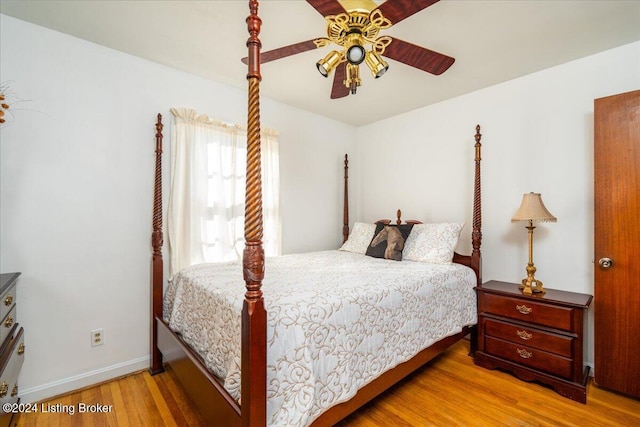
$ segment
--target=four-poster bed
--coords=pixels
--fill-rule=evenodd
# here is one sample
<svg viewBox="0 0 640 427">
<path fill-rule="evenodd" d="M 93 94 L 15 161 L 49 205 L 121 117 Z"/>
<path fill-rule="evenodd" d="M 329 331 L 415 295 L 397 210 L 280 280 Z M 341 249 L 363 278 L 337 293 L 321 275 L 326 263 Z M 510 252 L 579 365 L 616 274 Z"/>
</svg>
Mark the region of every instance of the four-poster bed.
<svg viewBox="0 0 640 427">
<path fill-rule="evenodd" d="M 229 391 L 228 383 L 222 381 L 225 373 L 212 373 L 210 360 L 217 356 L 194 351 L 188 324 L 179 332 L 174 319 L 167 312 L 181 301 L 165 299 L 163 311 L 164 286 L 162 252 L 162 179 L 161 164 L 163 128 L 160 114 L 156 124 L 156 154 L 152 246 L 152 313 L 151 372 L 155 374 L 163 371 L 166 363 L 175 373 L 206 417 L 225 426 L 264 426 L 274 424 L 267 419 L 268 399 L 274 399 L 273 384 L 275 380 L 274 363 L 268 364 L 268 355 L 273 358 L 274 335 L 282 335 L 291 325 L 273 331 L 278 321 L 271 314 L 281 308 L 269 297 L 266 305 L 262 287 L 265 276 L 265 259 L 262 247 L 262 216 L 260 150 L 260 105 L 259 101 L 260 63 L 258 1 L 249 1 L 250 14 L 248 18 L 249 82 L 247 171 L 245 210 L 245 247 L 242 266 L 245 287 L 241 300 L 228 310 L 237 309 L 240 353 L 237 365 L 235 394 Z M 472 287 L 480 284 L 481 201 L 480 196 L 480 129 L 477 125 L 475 139 L 475 172 L 472 233 L 473 252 L 469 257 L 454 253 L 452 265 L 439 267 L 439 275 L 446 278 L 467 275 L 466 299 L 473 298 L 473 308 L 456 308 L 451 311 L 461 311 L 459 324 L 449 325 L 445 335 L 414 350 L 402 360 L 389 360 L 389 367 L 374 375 L 358 371 L 362 384 L 352 394 L 327 404 L 327 408 L 315 409 L 315 414 L 301 425 L 333 425 L 471 332 L 475 334 L 475 294 Z M 288 278 L 280 273 L 292 270 L 301 262 L 341 265 L 344 257 L 356 258 L 356 254 L 346 253 L 339 254 L 321 254 L 317 260 L 301 261 L 293 256 L 281 257 L 282 268 L 268 269 L 267 277 L 284 283 Z M 361 287 L 349 285 L 358 280 L 355 276 L 344 276 L 335 272 L 319 274 L 347 277 L 347 290 L 334 289 L 341 299 L 349 298 L 358 299 Z M 384 277 L 396 261 L 378 260 L 363 256 L 376 277 Z M 345 155 L 344 178 L 345 182 L 343 240 L 349 237 L 348 196 L 348 163 Z M 167 295 L 182 292 L 182 275 L 167 289 Z M 200 276 L 202 271 L 211 267 L 202 265 L 191 270 L 184 275 Z M 307 304 L 310 311 L 315 310 L 307 301 L 285 302 L 292 308 Z M 422 303 L 411 297 L 404 297 L 404 303 L 411 302 L 419 310 Z M 404 292 L 405 275 L 398 279 L 398 292 Z M 439 315 L 436 323 L 455 316 L 450 312 Z M 414 269 L 422 268 L 421 263 L 402 262 Z M 307 351 L 303 346 L 282 352 L 300 352 Z M 294 370 L 309 357 L 294 361 Z M 455 286 L 444 281 L 440 289 Z M 356 378 L 347 378 L 341 380 L 355 383 Z M 368 287 L 375 279 L 365 279 Z M 399 306 L 393 317 L 406 306 Z M 338 346 L 353 348 L 339 342 Z M 397 225 L 402 222 L 398 213 Z M 472 337 L 472 352 L 475 341 Z M 190 307 L 183 310 L 190 313 Z"/>
</svg>

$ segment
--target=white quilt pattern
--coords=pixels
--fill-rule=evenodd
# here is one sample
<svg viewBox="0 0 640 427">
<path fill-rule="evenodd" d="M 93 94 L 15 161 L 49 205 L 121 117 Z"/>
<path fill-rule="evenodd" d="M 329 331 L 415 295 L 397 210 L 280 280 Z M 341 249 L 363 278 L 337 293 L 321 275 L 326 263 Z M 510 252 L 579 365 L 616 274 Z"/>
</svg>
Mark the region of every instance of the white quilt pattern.
<svg viewBox="0 0 640 427">
<path fill-rule="evenodd" d="M 330 407 L 354 396 L 358 389 L 386 371 L 407 360 L 436 341 L 459 332 L 463 326 L 477 323 L 475 277 L 472 269 L 456 264 L 449 265 L 379 259 L 342 251 L 325 251 L 267 258 L 263 288 L 267 319 L 267 418 L 269 426 L 306 426 Z M 240 396 L 240 321 L 245 289 L 240 263 L 198 264 L 183 270 L 173 278 L 165 292 L 164 318 L 203 359 L 210 370 L 224 381 L 225 388 L 238 400 Z"/>
</svg>

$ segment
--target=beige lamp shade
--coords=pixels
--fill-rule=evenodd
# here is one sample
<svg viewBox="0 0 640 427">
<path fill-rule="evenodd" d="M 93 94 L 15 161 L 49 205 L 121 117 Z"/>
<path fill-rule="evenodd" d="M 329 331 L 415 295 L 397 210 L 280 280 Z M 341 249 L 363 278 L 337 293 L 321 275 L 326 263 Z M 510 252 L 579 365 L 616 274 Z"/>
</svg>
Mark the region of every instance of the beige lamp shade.
<svg viewBox="0 0 640 427">
<path fill-rule="evenodd" d="M 547 209 L 542 201 L 540 193 L 524 193 L 521 205 L 511 221 L 514 222 L 524 221 L 541 222 L 557 222 L 557 220 Z"/>
</svg>

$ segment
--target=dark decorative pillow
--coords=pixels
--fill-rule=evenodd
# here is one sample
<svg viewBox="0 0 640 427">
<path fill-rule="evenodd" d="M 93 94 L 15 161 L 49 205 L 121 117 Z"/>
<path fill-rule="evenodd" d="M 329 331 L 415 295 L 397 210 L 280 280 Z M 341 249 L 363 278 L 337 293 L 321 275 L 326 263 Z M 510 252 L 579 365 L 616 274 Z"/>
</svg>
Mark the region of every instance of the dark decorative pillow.
<svg viewBox="0 0 640 427">
<path fill-rule="evenodd" d="M 413 224 L 393 225 L 386 225 L 382 223 L 378 223 L 372 240 L 365 254 L 373 257 L 390 259 L 398 261 L 402 261 L 402 252 L 405 242 L 411 231 Z"/>
</svg>

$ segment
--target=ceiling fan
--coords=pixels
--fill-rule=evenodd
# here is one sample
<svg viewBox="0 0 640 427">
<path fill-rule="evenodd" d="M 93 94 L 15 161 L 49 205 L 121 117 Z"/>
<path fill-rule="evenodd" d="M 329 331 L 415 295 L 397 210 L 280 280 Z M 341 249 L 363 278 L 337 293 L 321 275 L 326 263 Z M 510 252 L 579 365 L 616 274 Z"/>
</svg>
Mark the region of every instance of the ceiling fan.
<svg viewBox="0 0 640 427">
<path fill-rule="evenodd" d="M 454 63 L 455 59 L 446 55 L 430 50 L 390 36 L 378 36 L 379 32 L 434 4 L 440 0 L 388 0 L 378 6 L 373 0 L 306 0 L 327 20 L 327 36 L 297 43 L 261 53 L 261 64 L 332 44 L 339 46 L 315 64 L 321 75 L 327 77 L 335 70 L 331 95 L 331 99 L 341 98 L 356 93 L 357 87 L 361 85 L 359 65 L 365 63 L 374 77 L 378 78 L 385 74 L 389 67 L 383 56 L 432 74 L 440 75 Z M 247 63 L 247 58 L 243 58 L 243 62 Z M 370 50 L 365 48 L 371 44 Z"/>
</svg>

